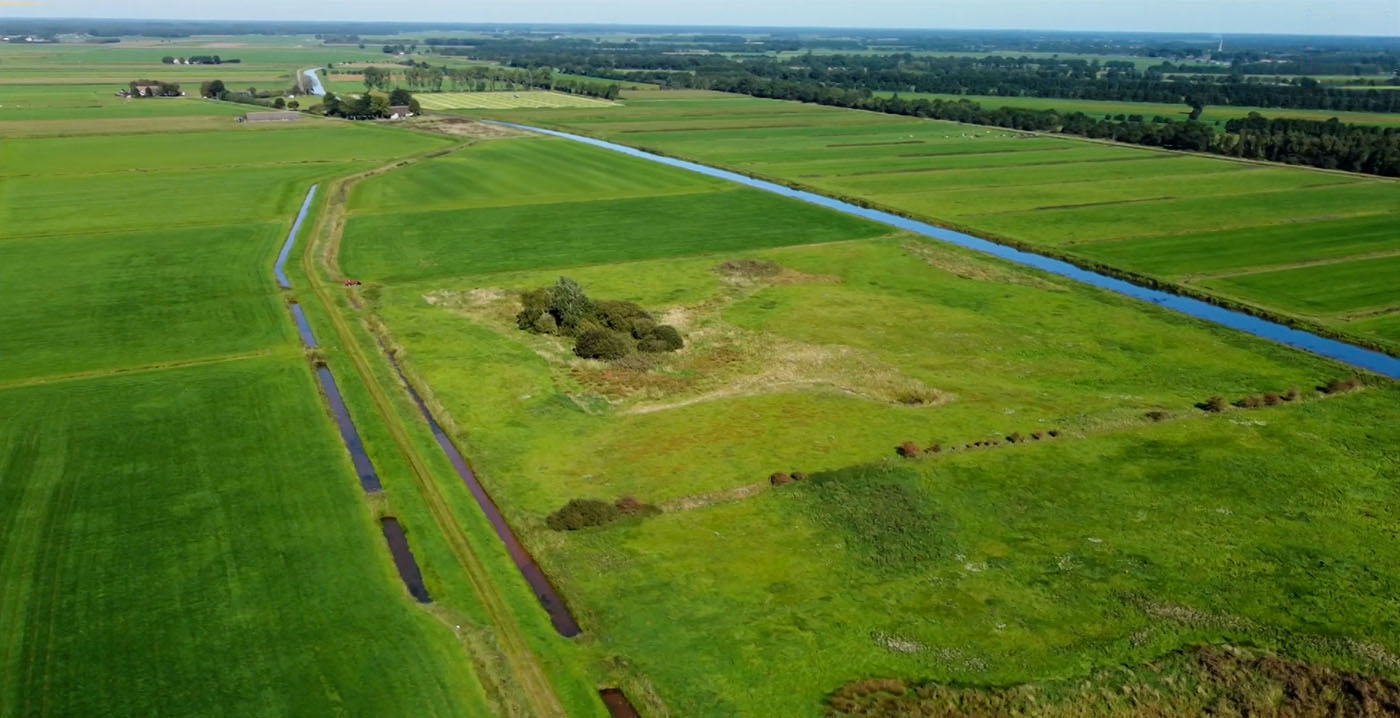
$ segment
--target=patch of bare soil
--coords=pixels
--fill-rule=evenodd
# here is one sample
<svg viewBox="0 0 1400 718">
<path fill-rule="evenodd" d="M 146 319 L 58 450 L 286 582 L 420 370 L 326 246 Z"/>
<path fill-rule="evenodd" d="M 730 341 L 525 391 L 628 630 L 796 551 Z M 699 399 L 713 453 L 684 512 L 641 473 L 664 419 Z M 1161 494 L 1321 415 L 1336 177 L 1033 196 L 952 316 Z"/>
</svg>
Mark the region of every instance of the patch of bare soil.
<svg viewBox="0 0 1400 718">
<path fill-rule="evenodd" d="M 868 679 L 847 684 L 829 697 L 824 714 L 829 718 L 987 718 L 1009 716 L 1039 716 L 1047 718 L 1157 718 L 1211 715 L 1259 718 L 1385 718 L 1400 716 L 1400 685 L 1379 676 L 1340 671 L 1322 665 L 1283 658 L 1259 651 L 1228 646 L 1199 646 L 1180 651 L 1144 665 L 1100 671 L 1083 680 L 989 688 L 910 682 L 899 679 Z"/>
<path fill-rule="evenodd" d="M 443 115 L 425 115 L 404 120 L 405 125 L 416 129 L 454 136 L 482 139 L 496 139 L 520 136 L 525 133 L 514 129 L 486 123 L 467 118 Z"/>
<path fill-rule="evenodd" d="M 930 266 L 950 273 L 963 279 L 1021 285 L 1049 291 L 1066 291 L 1064 286 L 1029 274 L 1025 272 L 1001 267 L 983 260 L 975 260 L 945 249 L 917 240 L 911 240 L 904 243 L 904 249 L 912 255 L 922 260 Z"/>
<path fill-rule="evenodd" d="M 721 294 L 694 305 L 657 308 L 662 321 L 681 330 L 687 345 L 677 353 L 637 354 L 610 363 L 574 357 L 568 337 L 526 334 L 515 327 L 514 316 L 519 310 L 520 290 L 477 289 L 466 292 L 436 291 L 424 296 L 425 301 L 487 325 L 512 338 L 529 343 L 536 353 L 553 363 L 560 388 L 582 407 L 601 407 L 621 413 L 646 414 L 731 398 L 800 391 L 822 392 L 912 407 L 936 406 L 952 400 L 953 395 L 931 388 L 867 351 L 842 345 L 818 345 L 736 327 L 722 320 L 723 308 L 770 285 L 837 282 L 838 278 L 806 274 L 769 262 L 742 260 L 725 263 L 714 269 L 725 281 Z"/>
</svg>

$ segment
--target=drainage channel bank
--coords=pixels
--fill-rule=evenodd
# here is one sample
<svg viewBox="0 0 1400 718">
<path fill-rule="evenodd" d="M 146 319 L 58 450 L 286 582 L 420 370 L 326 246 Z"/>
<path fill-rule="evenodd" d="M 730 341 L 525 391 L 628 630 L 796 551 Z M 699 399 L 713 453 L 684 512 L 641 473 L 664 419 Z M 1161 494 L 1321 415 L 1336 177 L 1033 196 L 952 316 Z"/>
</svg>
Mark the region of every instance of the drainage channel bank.
<svg viewBox="0 0 1400 718">
<path fill-rule="evenodd" d="M 432 431 L 434 438 L 475 500 L 500 539 L 506 546 L 512 559 L 550 618 L 552 625 L 561 636 L 572 638 L 581 634 L 581 628 L 556 589 L 510 527 L 498 507 L 479 481 L 461 453 L 434 417 L 419 394 L 406 377 L 397 359 L 381 342 L 380 346 Z"/>
<path fill-rule="evenodd" d="M 340 434 L 349 454 L 363 490 L 368 494 L 376 494 L 382 491 L 381 481 L 368 455 L 361 437 L 350 415 L 330 368 L 323 361 L 315 360 L 315 371 Z M 400 577 L 412 596 L 421 603 L 432 602 L 419 569 L 408 545 L 406 535 L 396 519 L 388 517 L 382 521 L 382 530 Z M 285 273 L 285 264 L 319 186 L 314 184 L 309 190 L 276 261 L 274 272 L 280 288 L 291 289 L 291 284 Z M 319 344 L 300 304 L 294 301 L 287 303 L 303 345 L 308 349 L 317 349 Z"/>
<path fill-rule="evenodd" d="M 1081 268 L 1068 262 L 1021 250 L 960 232 L 946 229 L 883 211 L 862 207 L 825 196 L 697 163 L 659 155 L 631 147 L 580 135 L 512 123 L 491 121 L 492 124 L 563 138 L 732 182 L 866 219 L 1097 287 L 1157 305 L 1163 308 L 1299 349 L 1395 379 L 1400 379 L 1400 358 L 1395 357 L 1214 305 L 1207 302 L 1140 286 L 1127 281 Z"/>
</svg>

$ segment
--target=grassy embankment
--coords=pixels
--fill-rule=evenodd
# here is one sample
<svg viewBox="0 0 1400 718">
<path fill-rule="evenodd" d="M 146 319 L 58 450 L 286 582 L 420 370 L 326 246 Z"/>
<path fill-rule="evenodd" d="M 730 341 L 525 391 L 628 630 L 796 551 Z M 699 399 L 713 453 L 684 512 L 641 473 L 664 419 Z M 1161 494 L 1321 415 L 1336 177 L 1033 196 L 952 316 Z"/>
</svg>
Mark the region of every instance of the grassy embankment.
<svg viewBox="0 0 1400 718">
<path fill-rule="evenodd" d="M 1400 252 L 1400 183 L 1387 179 L 1244 162 L 878 114 L 707 93 L 630 93 L 627 106 L 604 113 L 575 110 L 495 112 L 493 117 L 568 129 L 815 189 L 1090 264 L 1095 264 L 1315 327 L 1395 352 L 1400 350 L 1395 314 L 1400 311 L 1400 276 L 1389 258 Z M 1359 263 L 1342 281 L 1363 283 L 1343 311 L 1309 300 L 1316 282 L 1244 282 L 1240 276 L 1346 257 Z M 1170 268 L 1161 264 L 1164 250 L 1172 259 Z M 1215 279 L 1217 271 L 1231 274 L 1229 281 Z"/>
<path fill-rule="evenodd" d="M 1083 677 L 1098 667 L 1143 663 L 1192 643 L 1243 643 L 1323 664 L 1397 677 L 1394 580 L 1368 567 L 1393 563 L 1394 486 L 1398 391 L 1387 383 L 1324 399 L 1312 387 L 1347 371 L 1340 366 L 1100 292 L 810 207 L 716 184 L 706 178 L 551 139 L 497 140 L 361 183 L 355 190 L 339 262 L 366 285 L 361 295 L 512 521 L 591 630 L 585 649 L 609 667 L 643 709 L 680 715 L 797 715 L 820 713 L 822 698 L 852 680 L 890 675 L 977 686 Z M 653 364 L 603 365 L 572 358 L 565 343 L 514 329 L 515 291 L 548 284 L 563 273 L 597 297 L 635 300 L 682 328 L 688 347 Z M 544 528 L 543 518 L 572 498 L 614 499 L 629 495 L 666 509 L 655 518 L 564 534 Z M 1298 386 L 1302 399 L 1275 407 L 1207 415 L 1192 405 L 1215 393 L 1235 398 Z M 771 471 L 829 471 L 873 462 L 877 468 L 769 490 Z M 893 459 L 894 446 L 906 440 L 945 448 L 917 461 Z M 1065 154 L 1119 150 L 1058 141 L 1016 140 Z M 853 131 L 850 113 L 825 130 L 845 142 Z M 754 260 L 753 271 L 716 269 L 734 259 Z"/>
</svg>

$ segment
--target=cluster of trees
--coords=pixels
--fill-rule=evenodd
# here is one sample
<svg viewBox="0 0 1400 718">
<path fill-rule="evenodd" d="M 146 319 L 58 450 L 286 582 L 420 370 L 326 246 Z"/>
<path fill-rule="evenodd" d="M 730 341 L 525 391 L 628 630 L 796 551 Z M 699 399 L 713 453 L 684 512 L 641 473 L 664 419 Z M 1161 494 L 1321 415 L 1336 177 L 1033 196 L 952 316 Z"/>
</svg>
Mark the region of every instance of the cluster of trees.
<svg viewBox="0 0 1400 718">
<path fill-rule="evenodd" d="M 235 58 L 224 59 L 217 55 L 196 55 L 185 58 L 178 58 L 174 56 L 164 56 L 161 63 L 168 64 L 211 65 L 242 63 L 241 59 Z"/>
<path fill-rule="evenodd" d="M 362 69 L 364 83 L 367 89 L 386 90 L 401 83 L 413 90 L 437 92 L 446 89 L 454 91 L 525 91 L 533 89 L 552 90 L 615 100 L 621 89 L 618 84 L 589 78 L 557 77 L 549 66 L 537 66 L 530 68 L 503 67 L 491 65 L 473 65 L 462 67 L 434 67 L 425 62 L 408 61 L 402 70 L 373 66 Z"/>
<path fill-rule="evenodd" d="M 221 79 L 202 82 L 200 92 L 202 97 L 219 100 L 279 109 L 299 109 L 300 105 L 297 100 L 287 100 L 285 96 L 298 93 L 299 88 L 294 87 L 286 90 L 262 90 L 252 87 L 242 90 L 230 89 Z"/>
<path fill-rule="evenodd" d="M 420 105 L 407 89 L 397 88 L 387 94 L 372 92 L 367 92 L 353 99 L 346 99 L 329 92 L 323 99 L 321 110 L 325 115 L 357 119 L 377 119 L 389 117 L 394 106 L 407 106 L 415 115 L 421 111 Z"/>
<path fill-rule="evenodd" d="M 127 97 L 177 97 L 181 95 L 180 84 L 147 79 L 138 79 L 130 82 Z"/>
<path fill-rule="evenodd" d="M 612 360 L 620 359 L 637 352 L 656 353 L 676 351 L 684 346 L 683 338 L 673 326 L 658 323 L 652 315 L 633 302 L 614 300 L 590 300 L 578 283 L 566 277 L 560 277 L 553 286 L 524 293 L 521 298 L 522 310 L 516 315 L 516 324 L 521 330 L 575 338 L 575 355 L 585 358 Z"/>
</svg>

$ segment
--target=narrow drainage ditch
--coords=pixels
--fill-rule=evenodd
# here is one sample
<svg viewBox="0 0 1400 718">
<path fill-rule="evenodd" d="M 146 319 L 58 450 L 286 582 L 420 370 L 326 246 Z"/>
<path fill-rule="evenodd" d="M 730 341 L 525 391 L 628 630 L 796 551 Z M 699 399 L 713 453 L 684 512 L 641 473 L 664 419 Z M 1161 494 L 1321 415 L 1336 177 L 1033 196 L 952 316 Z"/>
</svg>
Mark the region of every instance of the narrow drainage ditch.
<svg viewBox="0 0 1400 718">
<path fill-rule="evenodd" d="M 599 695 L 610 714 L 612 718 L 641 718 L 639 713 L 620 688 L 605 688 L 599 690 Z"/>
<path fill-rule="evenodd" d="M 305 347 L 313 349 L 318 348 L 318 344 L 315 338 L 312 330 L 301 306 L 296 302 L 290 302 L 289 308 L 297 327 L 301 340 Z"/>
<path fill-rule="evenodd" d="M 381 520 L 382 530 L 400 577 L 410 593 L 419 603 L 426 604 L 433 602 L 424 583 L 420 569 L 411 551 L 405 534 L 398 520 L 393 517 L 386 517 Z"/>
<path fill-rule="evenodd" d="M 512 559 L 550 618 L 552 625 L 561 636 L 571 638 L 581 634 L 581 628 L 556 589 L 510 527 L 502 514 L 450 438 L 435 419 L 421 397 L 406 377 L 397 359 L 381 342 L 380 346 L 430 427 L 435 439 L 501 540 L 505 544 Z"/>
</svg>

